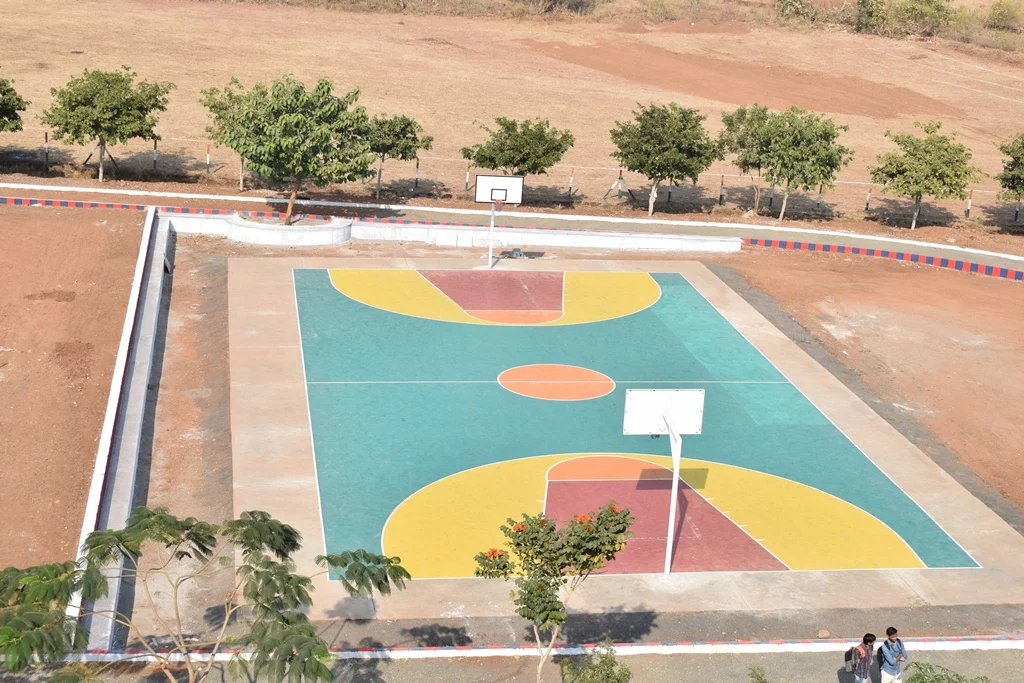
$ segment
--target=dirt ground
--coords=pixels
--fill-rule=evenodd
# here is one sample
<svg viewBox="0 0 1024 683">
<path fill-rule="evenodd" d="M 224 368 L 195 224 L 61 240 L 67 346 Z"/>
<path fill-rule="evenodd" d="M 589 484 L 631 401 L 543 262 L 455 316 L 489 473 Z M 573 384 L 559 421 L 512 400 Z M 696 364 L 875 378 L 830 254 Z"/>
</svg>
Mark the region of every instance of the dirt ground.
<svg viewBox="0 0 1024 683">
<path fill-rule="evenodd" d="M 914 120 L 938 117 L 974 151 L 977 164 L 988 174 L 1000 171 L 1000 155 L 994 144 L 1018 131 L 1017 110 L 1024 100 L 1024 68 L 965 54 L 937 41 L 902 41 L 838 32 L 804 32 L 765 27 L 720 30 L 706 25 L 631 28 L 629 33 L 598 23 L 348 13 L 318 8 L 217 3 L 82 0 L 71 5 L 53 0 L 8 0 L 0 40 L 20 47 L 4 57 L 3 72 L 31 102 L 24 133 L 3 135 L 10 171 L 19 169 L 17 159 L 38 157 L 44 131 L 37 118 L 49 101 L 49 91 L 86 67 L 109 69 L 128 63 L 144 78 L 176 82 L 168 111 L 160 117 L 160 169 L 179 174 L 192 185 L 230 188 L 237 178 L 238 158 L 226 149 L 212 148 L 213 176 L 204 176 L 207 114 L 198 102 L 201 89 L 225 84 L 232 75 L 247 83 L 291 73 L 308 82 L 326 76 L 341 90 L 358 87 L 370 112 L 406 113 L 420 120 L 436 144 L 421 160 L 421 194 L 466 201 L 461 147 L 484 139 L 479 126 L 496 116 L 543 117 L 574 132 L 577 144 L 548 175 L 529 179 L 530 192 L 549 198 L 565 192 L 571 174 L 579 206 L 595 204 L 618 175 L 608 131 L 640 103 L 673 101 L 700 109 L 717 131 L 721 113 L 756 99 L 774 106 L 801 105 L 831 114 L 851 129 L 841 139 L 858 153 L 836 190 L 825 194 L 823 207 L 815 208 L 814 193 L 791 203 L 793 214 L 861 220 L 868 166 L 892 145 L 884 137 L 885 130 L 909 131 Z M 675 193 L 680 208 L 691 212 L 716 199 L 719 176 L 736 170 L 724 161 L 711 169 L 698 188 L 681 188 Z M 1010 217 L 1004 204 L 996 202 L 992 178 L 977 184 L 971 221 L 1006 227 Z M 384 170 L 390 200 L 405 195 L 413 175 L 413 165 L 389 162 Z M 140 142 L 113 149 L 124 168 L 149 169 L 152 149 Z M 906 219 L 907 202 L 874 195 L 871 221 Z M 965 202 L 953 201 L 925 207 L 925 220 L 947 224 L 963 214 Z M 92 175 L 93 169 L 73 170 L 70 162 L 83 159 L 88 150 L 53 147 L 52 158 L 75 174 Z M 725 175 L 731 201 L 749 204 L 745 181 Z M 347 195 L 367 197 L 373 184 L 344 186 Z M 640 179 L 626 175 L 634 189 L 641 187 Z M 107 31 L 115 23 L 131 30 Z"/>
<path fill-rule="evenodd" d="M 116 354 L 139 245 L 143 213 L 119 211 L 29 210 L 18 207 L 0 207 L 0 455 L 0 567 L 31 565 L 74 558 Z"/>
</svg>

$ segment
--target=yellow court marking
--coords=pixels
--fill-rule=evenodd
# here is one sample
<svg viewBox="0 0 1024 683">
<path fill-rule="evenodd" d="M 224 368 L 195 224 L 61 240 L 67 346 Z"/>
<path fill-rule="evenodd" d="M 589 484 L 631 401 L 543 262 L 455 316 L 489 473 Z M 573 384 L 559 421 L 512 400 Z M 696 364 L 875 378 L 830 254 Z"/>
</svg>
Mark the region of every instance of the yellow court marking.
<svg viewBox="0 0 1024 683">
<path fill-rule="evenodd" d="M 649 274 L 636 272 L 568 272 L 564 274 L 563 295 L 563 315 L 555 320 L 535 323 L 503 323 L 474 317 L 466 312 L 423 276 L 414 270 L 329 269 L 329 276 L 336 289 L 348 297 L 365 305 L 404 315 L 447 322 L 486 325 L 520 325 L 553 326 L 594 322 L 616 318 L 634 313 L 653 305 L 660 297 L 660 287 Z"/>
<path fill-rule="evenodd" d="M 883 522 L 857 507 L 821 491 L 796 482 L 742 468 L 704 461 L 684 459 L 681 466 L 683 479 L 778 558 L 792 570 L 811 570 L 925 567 L 905 542 Z M 502 546 L 505 540 L 498 527 L 508 518 L 543 511 L 547 470 L 558 462 L 595 455 L 632 458 L 669 468 L 672 462 L 665 456 L 609 454 L 562 454 L 526 458 L 477 467 L 446 477 L 414 493 L 393 512 L 382 533 L 384 554 L 401 556 L 404 567 L 416 578 L 464 577 L 473 575 L 475 553 Z"/>
</svg>

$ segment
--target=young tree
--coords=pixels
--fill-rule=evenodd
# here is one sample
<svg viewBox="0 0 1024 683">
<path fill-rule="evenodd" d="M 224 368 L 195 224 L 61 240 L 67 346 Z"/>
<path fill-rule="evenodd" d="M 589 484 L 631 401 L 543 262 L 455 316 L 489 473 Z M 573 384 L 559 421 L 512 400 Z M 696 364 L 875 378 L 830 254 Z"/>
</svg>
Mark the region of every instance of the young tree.
<svg viewBox="0 0 1024 683">
<path fill-rule="evenodd" d="M 216 144 L 228 147 L 244 158 L 249 169 L 274 185 L 287 186 L 290 191 L 285 224 L 291 225 L 295 201 L 304 184 L 310 182 L 319 187 L 371 177 L 374 155 L 369 145 L 370 123 L 364 108 L 355 106 L 360 93 L 355 89 L 340 97 L 333 95 L 333 83 L 322 78 L 311 91 L 304 84 L 288 75 L 267 85 L 260 83 L 247 90 L 234 78 L 223 90 L 215 88 L 202 91 L 202 102 L 214 117 L 207 131 Z"/>
<path fill-rule="evenodd" d="M 496 130 L 483 126 L 490 136 L 486 142 L 463 148 L 460 154 L 479 168 L 500 170 L 503 174 L 524 176 L 538 174 L 546 174 L 547 170 L 560 161 L 568 149 L 574 145 L 575 139 L 572 132 L 551 127 L 549 120 L 521 121 L 498 116 L 495 120 Z"/>
<path fill-rule="evenodd" d="M 797 189 L 807 191 L 820 185 L 826 188 L 833 188 L 837 173 L 850 162 L 853 156 L 853 151 L 837 142 L 840 133 L 846 131 L 849 127 L 838 125 L 827 117 L 793 107 L 783 112 L 770 114 L 766 123 L 764 133 L 770 141 L 769 149 L 763 160 L 764 176 L 771 184 L 783 187 L 784 195 L 779 217 L 780 222 L 784 217 L 790 192 Z"/>
<path fill-rule="evenodd" d="M 14 88 L 12 81 L 0 78 L 0 132 L 14 132 L 22 130 L 23 126 L 19 112 L 24 111 L 30 103 L 21 97 Z"/>
<path fill-rule="evenodd" d="M 167 82 L 150 83 L 146 81 L 134 82 L 137 74 L 126 65 L 120 71 L 85 71 L 81 77 L 73 77 L 64 88 L 50 89 L 54 102 L 41 116 L 41 121 L 52 129 L 57 140 L 79 145 L 95 141 L 99 154 L 99 180 L 103 182 L 104 162 L 108 145 L 121 144 L 133 139 L 160 140 L 154 129 L 157 123 L 157 114 L 167 110 L 169 92 L 176 86 Z"/>
<path fill-rule="evenodd" d="M 955 142 L 955 136 L 939 134 L 941 123 L 936 120 L 925 123 L 915 122 L 914 126 L 924 133 L 923 138 L 912 134 L 886 132 L 886 136 L 893 140 L 899 149 L 878 156 L 879 165 L 870 169 L 873 182 L 882 184 L 887 192 L 915 200 L 911 229 L 916 228 L 923 197 L 930 196 L 938 200 L 949 198 L 966 199 L 968 184 L 980 177 L 980 170 L 970 164 L 972 154 L 965 145 Z"/>
<path fill-rule="evenodd" d="M 995 176 L 1003 189 L 1002 195 L 1003 199 L 1019 202 L 1024 198 L 1024 133 L 1019 133 L 1013 138 L 998 147 L 1006 157 L 1003 162 L 1003 171 Z"/>
<path fill-rule="evenodd" d="M 719 142 L 711 138 L 703 126 L 704 116 L 694 109 L 683 108 L 673 102 L 666 106 L 651 105 L 634 111 L 634 121 L 618 122 L 610 133 L 612 141 L 618 149 L 610 155 L 627 169 L 645 176 L 651 181 L 648 211 L 653 216 L 659 185 L 662 181 L 690 179 L 695 185 L 699 177 L 714 161 L 724 158 Z"/>
<path fill-rule="evenodd" d="M 0 572 L 0 651 L 3 668 L 18 673 L 37 662 L 48 664 L 60 662 L 67 654 L 84 651 L 88 640 L 81 621 L 65 616 L 65 606 L 78 591 L 86 604 L 106 594 L 107 578 L 115 576 L 134 583 L 163 632 L 155 636 L 171 645 L 158 651 L 129 615 L 119 611 L 84 611 L 83 616 L 108 620 L 128 630 L 129 637 L 140 642 L 140 654 L 128 654 L 101 666 L 67 665 L 50 679 L 59 683 L 79 683 L 96 680 L 107 670 L 141 657 L 155 657 L 168 683 L 203 683 L 209 679 L 216 654 L 234 648 L 245 652 L 234 656 L 232 667 L 254 679 L 265 673 L 274 681 L 286 677 L 295 682 L 330 680 L 327 644 L 302 610 L 311 604 L 312 577 L 296 574 L 293 559 L 302 539 L 296 530 L 262 512 L 246 512 L 220 525 L 171 515 L 166 508 L 136 508 L 124 529 L 95 531 L 86 538 L 82 560 Z M 343 587 L 352 595 L 389 594 L 393 588 L 401 590 L 409 577 L 399 560 L 359 550 L 315 558 L 322 570 L 340 575 Z M 182 628 L 180 596 L 209 588 L 209 582 L 232 574 L 231 587 L 224 595 L 212 635 L 198 641 Z M 159 592 L 170 597 L 171 605 L 163 611 L 152 597 Z M 201 651 L 211 654 L 206 662 L 194 656 Z"/>
<path fill-rule="evenodd" d="M 559 528 L 557 521 L 540 513 L 532 515 L 523 514 L 520 522 L 510 518 L 500 529 L 507 539 L 506 550 L 493 548 L 476 555 L 476 575 L 487 578 L 513 579 L 516 587 L 511 596 L 519 616 L 531 622 L 539 655 L 536 681 L 541 682 L 543 667 L 567 618 L 566 606 L 575 590 L 596 570 L 615 558 L 625 545 L 633 519 L 627 510 L 610 503 L 595 513 L 577 515 Z M 546 647 L 540 633 L 550 633 Z"/>
<path fill-rule="evenodd" d="M 768 125 L 772 115 L 768 108 L 757 104 L 753 104 L 722 115 L 724 129 L 720 137 L 724 153 L 736 154 L 734 163 L 743 175 L 749 175 L 754 191 L 754 212 L 758 213 L 760 205 L 760 185 L 754 177 L 755 170 L 759 180 L 770 149 L 771 140 L 768 134 Z"/>
<path fill-rule="evenodd" d="M 402 115 L 391 117 L 376 115 L 370 121 L 369 143 L 371 151 L 378 157 L 376 199 L 380 199 L 383 163 L 388 158 L 408 161 L 416 158 L 419 151 L 431 149 L 433 138 L 429 136 L 419 137 L 423 130 L 420 124 L 410 117 Z"/>
</svg>

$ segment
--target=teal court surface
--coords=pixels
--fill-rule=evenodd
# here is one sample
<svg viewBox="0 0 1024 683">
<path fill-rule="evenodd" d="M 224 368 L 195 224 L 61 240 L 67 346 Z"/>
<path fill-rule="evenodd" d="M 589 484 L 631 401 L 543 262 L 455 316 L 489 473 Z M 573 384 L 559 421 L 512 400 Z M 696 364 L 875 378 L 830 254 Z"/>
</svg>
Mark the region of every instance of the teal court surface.
<svg viewBox="0 0 1024 683">
<path fill-rule="evenodd" d="M 349 259 L 232 259 L 229 279 L 235 510 L 263 508 L 300 527 L 311 555 L 360 547 L 400 557 L 415 579 L 408 592 L 376 607 L 388 614 L 442 614 L 454 601 L 474 614 L 494 611 L 493 589 L 472 578 L 475 553 L 502 544 L 499 526 L 509 517 L 542 511 L 558 520 L 593 510 L 611 500 L 631 510 L 635 520 L 627 548 L 604 571 L 587 608 L 600 609 L 627 590 L 643 603 L 668 609 L 681 592 L 699 587 L 720 608 L 750 608 L 794 591 L 815 606 L 842 599 L 859 582 L 874 580 L 878 599 L 896 603 L 976 601 L 984 589 L 970 586 L 984 572 L 999 584 L 1020 579 L 1020 565 L 1008 574 L 1002 565 L 1024 554 L 1022 539 L 698 263 L 565 262 L 556 270 L 472 270 L 479 262 L 453 260 L 416 263 Z M 670 577 L 661 577 L 672 479 L 668 440 L 622 435 L 624 392 L 635 388 L 702 388 L 706 393 L 703 432 L 685 439 Z M 336 588 L 324 580 L 325 600 L 341 599 Z M 786 591 L 760 596 L 764 586 L 786 586 Z M 1018 584 L 1001 601 L 1024 592 Z"/>
</svg>

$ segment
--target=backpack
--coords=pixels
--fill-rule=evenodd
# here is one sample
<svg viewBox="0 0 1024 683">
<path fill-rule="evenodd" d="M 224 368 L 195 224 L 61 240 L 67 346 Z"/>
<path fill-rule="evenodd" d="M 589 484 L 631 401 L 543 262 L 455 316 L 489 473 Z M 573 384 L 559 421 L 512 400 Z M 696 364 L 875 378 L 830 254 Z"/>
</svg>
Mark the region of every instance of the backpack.
<svg viewBox="0 0 1024 683">
<path fill-rule="evenodd" d="M 854 669 L 857 657 L 857 647 L 855 646 L 850 648 L 845 652 L 844 659 L 844 668 L 847 673 L 852 673 Z"/>
</svg>

